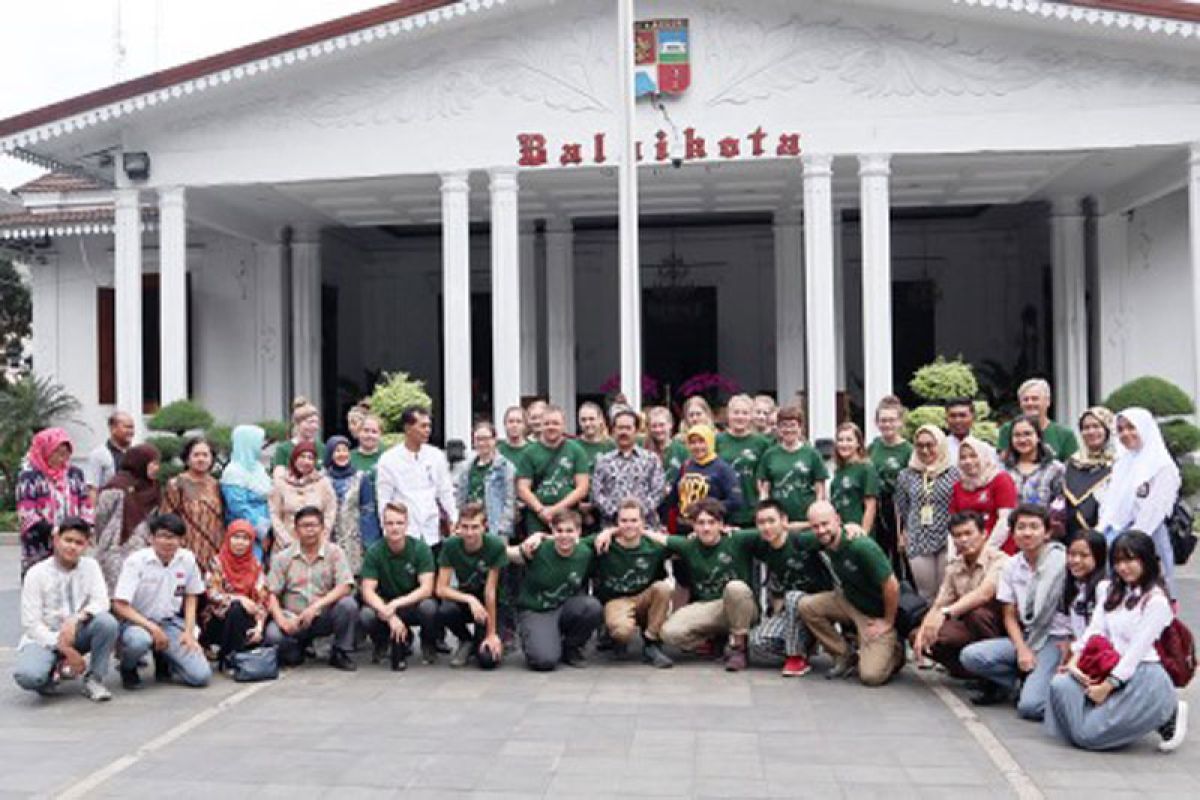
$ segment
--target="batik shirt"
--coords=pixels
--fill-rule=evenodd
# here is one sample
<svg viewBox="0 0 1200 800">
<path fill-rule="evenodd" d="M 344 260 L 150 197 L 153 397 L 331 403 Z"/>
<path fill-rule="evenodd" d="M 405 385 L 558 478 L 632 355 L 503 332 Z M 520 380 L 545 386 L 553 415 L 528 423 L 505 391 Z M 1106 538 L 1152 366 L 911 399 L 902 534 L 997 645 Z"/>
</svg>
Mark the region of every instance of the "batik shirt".
<svg viewBox="0 0 1200 800">
<path fill-rule="evenodd" d="M 621 502 L 630 497 L 638 500 L 647 523 L 654 528 L 658 523 L 656 510 L 666 494 L 666 487 L 663 470 L 657 457 L 640 447 L 635 447 L 627 455 L 618 450 L 603 454 L 597 459 L 592 482 L 592 501 L 599 510 L 606 525 L 615 522 Z"/>
</svg>

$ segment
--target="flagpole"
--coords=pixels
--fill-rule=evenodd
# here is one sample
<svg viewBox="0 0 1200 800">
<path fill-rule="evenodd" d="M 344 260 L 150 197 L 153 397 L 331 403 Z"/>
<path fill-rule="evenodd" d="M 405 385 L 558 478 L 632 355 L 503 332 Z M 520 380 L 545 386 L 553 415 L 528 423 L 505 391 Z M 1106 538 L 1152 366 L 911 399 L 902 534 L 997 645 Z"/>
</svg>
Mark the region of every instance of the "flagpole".
<svg viewBox="0 0 1200 800">
<path fill-rule="evenodd" d="M 636 97 L 634 81 L 634 0 L 617 0 L 620 105 L 618 114 L 621 141 L 618 183 L 620 358 L 621 390 L 629 404 L 639 410 L 642 404 L 641 387 L 642 363 L 641 340 L 641 303 L 637 168 L 634 122 L 636 118 Z"/>
</svg>

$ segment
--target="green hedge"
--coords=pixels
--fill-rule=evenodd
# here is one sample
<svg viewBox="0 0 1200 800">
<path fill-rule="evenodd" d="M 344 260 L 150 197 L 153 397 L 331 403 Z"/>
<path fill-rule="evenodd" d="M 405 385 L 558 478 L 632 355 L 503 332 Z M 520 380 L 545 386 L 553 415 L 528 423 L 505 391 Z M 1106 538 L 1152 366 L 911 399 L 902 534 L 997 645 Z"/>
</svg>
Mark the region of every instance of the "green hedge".
<svg viewBox="0 0 1200 800">
<path fill-rule="evenodd" d="M 164 465 L 168 462 L 174 461 L 180 457 L 185 440 L 176 435 L 158 435 L 147 437 L 146 443 L 155 447 L 159 452 L 161 456 L 161 460 Z"/>
<path fill-rule="evenodd" d="M 970 365 L 962 361 L 960 357 L 950 362 L 940 355 L 935 361 L 920 368 L 915 372 L 909 384 L 913 392 L 927 402 L 944 401 L 957 398 L 975 398 L 979 391 L 978 384 Z"/>
<path fill-rule="evenodd" d="M 190 400 L 179 400 L 162 407 L 148 422 L 148 426 L 151 430 L 171 432 L 180 435 L 193 430 L 205 430 L 214 424 L 213 415 L 197 403 Z"/>
<path fill-rule="evenodd" d="M 1185 420 L 1175 420 L 1160 424 L 1160 428 L 1165 444 L 1173 456 L 1179 457 L 1192 452 L 1200 448 L 1200 429 Z"/>
<path fill-rule="evenodd" d="M 1118 388 L 1105 400 L 1104 405 L 1115 412 L 1136 406 L 1145 408 L 1157 417 L 1193 414 L 1195 410 L 1192 400 L 1184 391 L 1170 382 L 1161 378 L 1150 376 L 1145 376 L 1129 382 Z"/>
<path fill-rule="evenodd" d="M 1200 491 L 1200 465 L 1186 463 L 1181 466 L 1181 471 L 1182 483 L 1181 494 L 1186 497 L 1191 497 Z"/>
</svg>

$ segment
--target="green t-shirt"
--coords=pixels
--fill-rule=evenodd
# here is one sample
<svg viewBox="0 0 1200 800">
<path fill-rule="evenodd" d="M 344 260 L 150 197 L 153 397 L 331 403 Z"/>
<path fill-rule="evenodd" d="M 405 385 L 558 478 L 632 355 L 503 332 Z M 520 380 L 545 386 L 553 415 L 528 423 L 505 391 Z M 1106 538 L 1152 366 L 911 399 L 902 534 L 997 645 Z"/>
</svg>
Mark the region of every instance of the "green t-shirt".
<svg viewBox="0 0 1200 800">
<path fill-rule="evenodd" d="M 574 490 L 575 475 L 588 474 L 587 454 L 576 441 L 564 439 L 557 447 L 552 449 L 539 442 L 531 442 L 521 454 L 517 468 L 517 477 L 531 479 L 533 493 L 545 505 L 551 505 L 561 500 Z M 546 530 L 546 526 L 532 509 L 526 509 L 526 527 L 529 532 Z"/>
<path fill-rule="evenodd" d="M 1043 433 L 1043 442 L 1055 458 L 1064 462 L 1072 455 L 1078 451 L 1078 442 L 1074 433 L 1071 429 L 1051 420 Z M 999 430 L 997 450 L 1002 453 L 1009 447 L 1012 425 L 1011 421 L 1004 424 Z"/>
<path fill-rule="evenodd" d="M 504 567 L 507 563 L 507 546 L 504 540 L 492 534 L 484 534 L 480 550 L 472 553 L 467 551 L 463 539 L 459 536 L 452 536 L 444 540 L 438 558 L 438 566 L 452 568 L 460 591 L 481 596 L 490 570 Z"/>
<path fill-rule="evenodd" d="M 665 576 L 664 564 L 669 554 L 666 549 L 646 536 L 642 537 L 638 544 L 632 548 L 623 547 L 615 535 L 606 553 L 597 555 L 593 567 L 594 589 L 598 599 L 605 602 L 617 597 L 626 597 L 639 594 L 656 581 Z"/>
<path fill-rule="evenodd" d="M 598 442 L 589 442 L 582 439 L 575 439 L 576 443 L 583 449 L 587 460 L 586 465 L 589 475 L 594 472 L 595 464 L 598 457 L 602 454 L 616 449 L 616 444 L 610 439 L 603 440 Z"/>
<path fill-rule="evenodd" d="M 582 591 L 594 559 L 594 552 L 591 539 L 581 539 L 569 556 L 559 555 L 552 539 L 546 539 L 537 549 L 527 565 L 517 600 L 518 609 L 536 612 L 550 611 L 560 607 L 566 600 Z"/>
<path fill-rule="evenodd" d="M 875 468 L 879 481 L 880 494 L 887 495 L 894 494 L 896 480 L 900 472 L 908 466 L 913 450 L 912 443 L 902 440 L 893 445 L 889 445 L 883 442 L 882 438 L 877 438 L 869 445 L 868 454 L 870 459 Z"/>
<path fill-rule="evenodd" d="M 734 579 L 749 583 L 752 570 L 753 552 L 761 538 L 757 531 L 740 530 L 724 535 L 714 546 L 704 546 L 698 537 L 670 536 L 667 541 L 667 548 L 684 559 L 691 571 L 694 601 L 705 602 L 721 599 L 726 585 Z"/>
<path fill-rule="evenodd" d="M 368 454 L 363 453 L 356 448 L 351 451 L 351 465 L 357 471 L 365 472 L 373 475 L 378 462 L 382 455 L 383 449 L 377 449 L 374 453 Z"/>
<path fill-rule="evenodd" d="M 808 593 L 816 593 L 833 590 L 832 578 L 821 554 L 821 546 L 815 535 L 809 531 L 789 531 L 782 546 L 775 549 L 759 535 L 754 554 L 757 559 L 767 566 L 769 575 L 768 586 L 773 593 L 780 594 L 796 590 Z"/>
<path fill-rule="evenodd" d="M 861 612 L 873 618 L 881 618 L 884 614 L 882 585 L 893 573 L 890 561 L 884 552 L 875 541 L 868 537 L 861 537 L 851 541 L 843 529 L 838 550 L 826 551 L 836 584 L 840 586 L 848 601 Z"/>
<path fill-rule="evenodd" d="M 790 522 L 805 522 L 809 506 L 816 500 L 816 484 L 828 478 L 828 471 L 819 453 L 811 445 L 804 444 L 794 451 L 788 451 L 781 445 L 772 446 L 764 455 L 759 464 L 757 478 L 767 482 L 770 487 L 769 496 L 782 504 L 787 512 Z M 747 497 L 758 497 L 756 491 Z"/>
<path fill-rule="evenodd" d="M 716 438 L 716 454 L 733 467 L 738 476 L 743 497 L 745 501 L 743 506 L 730 516 L 730 523 L 734 525 L 749 525 L 753 523 L 755 500 L 758 496 L 757 485 L 758 472 L 765 453 L 771 448 L 772 444 L 767 436 L 754 432 L 739 437 L 729 432 L 722 432 Z"/>
<path fill-rule="evenodd" d="M 831 483 L 831 500 L 844 523 L 862 523 L 865 511 L 865 498 L 879 496 L 879 478 L 875 468 L 870 460 L 846 464 L 836 470 Z"/>
<path fill-rule="evenodd" d="M 690 458 L 690 454 L 685 444 L 677 439 L 672 439 L 664 450 L 663 459 L 663 464 L 665 484 L 670 488 L 676 486 L 679 480 L 683 464 Z"/>
<path fill-rule="evenodd" d="M 490 464 L 483 464 L 476 458 L 469 468 L 467 478 L 467 502 L 484 503 L 487 476 L 491 468 Z"/>
<path fill-rule="evenodd" d="M 368 549 L 364 557 L 361 579 L 377 579 L 379 596 L 388 601 L 407 594 L 419 587 L 419 576 L 432 573 L 436 570 L 431 549 L 423 540 L 407 535 L 405 546 L 399 555 L 393 552 L 385 539 L 379 540 Z"/>
<path fill-rule="evenodd" d="M 518 463 L 518 459 L 528 446 L 528 443 L 524 443 L 519 446 L 514 446 L 505 439 L 497 442 L 497 449 L 502 455 L 516 467 Z"/>
<path fill-rule="evenodd" d="M 295 443 L 291 439 L 278 443 L 274 452 L 272 462 L 272 466 L 279 466 L 288 467 L 289 461 L 292 453 L 295 447 Z M 319 441 L 315 443 L 317 458 L 316 468 L 319 470 L 323 469 L 326 452 L 325 445 Z"/>
</svg>

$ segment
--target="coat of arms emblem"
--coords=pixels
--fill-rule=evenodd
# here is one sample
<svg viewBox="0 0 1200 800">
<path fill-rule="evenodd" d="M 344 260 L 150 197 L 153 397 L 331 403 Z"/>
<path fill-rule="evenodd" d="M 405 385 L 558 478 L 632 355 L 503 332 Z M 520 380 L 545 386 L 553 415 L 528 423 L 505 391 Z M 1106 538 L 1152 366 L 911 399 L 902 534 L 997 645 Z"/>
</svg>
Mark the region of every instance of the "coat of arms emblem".
<svg viewBox="0 0 1200 800">
<path fill-rule="evenodd" d="M 690 84 L 690 50 L 687 19 L 676 18 L 641 21 L 634 24 L 635 48 L 635 85 L 637 97 L 652 94 L 682 94 Z"/>
</svg>

